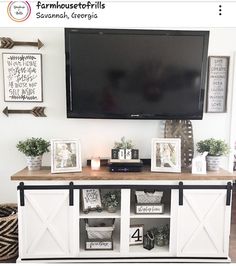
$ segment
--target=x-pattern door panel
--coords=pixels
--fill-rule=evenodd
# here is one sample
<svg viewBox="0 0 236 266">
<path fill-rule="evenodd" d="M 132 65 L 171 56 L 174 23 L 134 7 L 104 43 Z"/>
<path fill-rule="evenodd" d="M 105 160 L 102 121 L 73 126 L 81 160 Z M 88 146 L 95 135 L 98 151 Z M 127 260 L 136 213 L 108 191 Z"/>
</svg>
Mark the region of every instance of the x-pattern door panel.
<svg viewBox="0 0 236 266">
<path fill-rule="evenodd" d="M 75 206 L 69 206 L 69 194 L 68 190 L 53 190 L 49 191 L 43 190 L 33 191 L 25 191 L 25 206 L 21 207 L 22 217 L 22 249 L 22 258 L 59 257 L 70 257 L 76 255 L 76 251 L 75 238 L 79 239 L 78 234 L 78 227 L 75 222 L 79 220 L 75 218 L 76 214 Z"/>
<path fill-rule="evenodd" d="M 177 255 L 184 257 L 228 257 L 228 251 L 229 231 L 230 223 L 230 206 L 226 206 L 226 190 L 194 190 L 184 190 L 183 199 L 183 206 L 179 206 L 178 211 Z"/>
</svg>

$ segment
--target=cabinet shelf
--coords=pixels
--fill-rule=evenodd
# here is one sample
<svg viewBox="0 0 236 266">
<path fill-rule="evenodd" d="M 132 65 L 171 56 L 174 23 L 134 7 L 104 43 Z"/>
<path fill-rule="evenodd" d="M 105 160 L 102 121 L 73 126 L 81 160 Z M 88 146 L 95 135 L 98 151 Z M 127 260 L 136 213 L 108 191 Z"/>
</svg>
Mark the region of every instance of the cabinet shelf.
<svg viewBox="0 0 236 266">
<path fill-rule="evenodd" d="M 151 250 L 144 249 L 142 245 L 132 245 L 134 246 L 130 246 L 129 250 L 130 254 L 133 253 L 132 255 L 139 256 L 147 256 L 164 257 L 169 255 L 170 257 L 169 246 L 165 246 L 161 247 L 156 246 Z"/>
<path fill-rule="evenodd" d="M 131 185 L 121 187 L 120 182 L 113 180 L 107 183 L 101 182 L 99 187 L 101 194 L 110 191 L 120 191 L 121 196 L 119 209 L 115 213 L 91 211 L 87 215 L 83 211 L 83 205 L 80 186 L 73 189 L 73 193 L 68 189 L 64 189 L 65 184 L 70 187 L 66 182 L 55 184 L 55 189 L 51 183 L 38 182 L 29 186 L 30 182 L 26 183 L 22 193 L 19 186 L 18 196 L 19 200 L 19 221 L 21 233 L 19 237 L 20 247 L 20 255 L 19 262 L 23 259 L 31 260 L 39 258 L 49 258 L 44 261 L 54 261 L 64 259 L 89 262 L 89 259 L 103 262 L 126 261 L 131 258 L 131 262 L 141 261 L 160 262 L 161 260 L 182 262 L 186 259 L 192 261 L 196 258 L 200 260 L 210 258 L 220 258 L 220 260 L 228 258 L 228 249 L 224 247 L 228 243 L 231 209 L 226 205 L 227 189 L 226 181 L 206 180 L 188 182 L 184 180 L 184 184 L 191 185 L 191 189 L 182 189 L 183 205 L 179 205 L 180 190 L 173 188 L 168 188 L 169 184 L 177 186 L 175 181 L 158 181 L 152 182 L 152 186 L 158 188 L 159 184 L 166 184 L 161 202 L 164 204 L 164 214 L 135 214 L 135 191 L 137 184 L 144 190 L 146 185 L 150 186 L 150 182 L 143 180 L 139 182 L 134 180 Z M 98 250 L 85 250 L 87 235 L 85 218 L 92 227 L 100 227 L 111 224 L 108 219 L 115 220 L 115 227 L 112 231 L 113 250 L 102 250 L 106 243 L 95 243 L 87 248 L 98 248 Z M 169 246 L 160 247 L 155 245 L 152 250 L 143 249 L 143 245 L 130 245 L 130 238 L 140 238 L 139 233 L 144 237 L 149 230 L 157 230 L 168 224 L 169 231 Z M 92 181 L 83 181 L 82 185 L 91 186 Z M 73 206 L 69 205 L 69 198 L 73 195 Z M 20 198 L 24 200 L 24 206 L 21 206 Z M 138 227 L 142 227 L 141 231 L 136 233 Z M 201 225 L 205 226 L 203 231 Z M 219 247 L 218 251 L 215 247 Z"/>
<path fill-rule="evenodd" d="M 106 212 L 108 211 L 104 210 L 101 212 L 92 211 L 86 214 L 82 212 L 81 211 L 79 217 L 82 219 L 87 218 L 85 219 L 100 218 L 98 219 L 103 218 L 119 218 L 121 217 L 121 213 L 120 210 L 118 210 L 114 213 Z"/>
</svg>

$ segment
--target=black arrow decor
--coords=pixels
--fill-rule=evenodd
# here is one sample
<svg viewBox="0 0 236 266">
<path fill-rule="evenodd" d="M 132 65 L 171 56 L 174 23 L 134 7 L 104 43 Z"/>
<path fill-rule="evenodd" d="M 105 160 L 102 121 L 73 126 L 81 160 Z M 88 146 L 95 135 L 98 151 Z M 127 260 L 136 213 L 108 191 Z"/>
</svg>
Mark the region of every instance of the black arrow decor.
<svg viewBox="0 0 236 266">
<path fill-rule="evenodd" d="M 29 110 L 21 110 L 15 109 L 17 110 L 11 110 L 7 108 L 9 107 L 6 107 L 3 111 L 3 113 L 7 116 L 9 116 L 9 114 L 32 114 L 36 117 L 46 117 L 45 113 L 44 112 L 44 111 L 46 107 L 34 107 L 33 109 Z"/>
<path fill-rule="evenodd" d="M 29 42 L 17 41 L 13 41 L 11 38 L 7 37 L 0 37 L 0 48 L 6 49 L 10 49 L 14 47 L 15 46 L 34 46 L 38 47 L 39 50 L 44 44 L 38 39 L 38 41 L 36 42 Z"/>
</svg>

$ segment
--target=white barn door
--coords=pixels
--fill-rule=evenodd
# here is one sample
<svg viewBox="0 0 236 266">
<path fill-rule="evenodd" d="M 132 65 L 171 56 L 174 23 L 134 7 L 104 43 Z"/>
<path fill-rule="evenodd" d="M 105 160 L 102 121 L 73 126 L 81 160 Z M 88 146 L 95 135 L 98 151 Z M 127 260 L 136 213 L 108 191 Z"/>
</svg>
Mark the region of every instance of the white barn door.
<svg viewBox="0 0 236 266">
<path fill-rule="evenodd" d="M 79 206 L 69 206 L 69 190 L 24 190 L 25 206 L 20 207 L 19 214 L 19 222 L 21 230 L 19 233 L 19 242 L 20 258 L 48 258 L 71 257 L 78 255 L 79 243 L 79 220 L 78 218 Z M 78 205 L 79 201 L 78 191 L 74 191 L 74 203 Z"/>
<path fill-rule="evenodd" d="M 222 189 L 208 190 L 201 190 L 187 189 L 183 191 L 183 206 L 178 206 L 177 231 L 177 256 L 182 257 L 228 257 L 230 226 L 230 210 L 231 206 L 226 206 L 226 190 Z"/>
</svg>

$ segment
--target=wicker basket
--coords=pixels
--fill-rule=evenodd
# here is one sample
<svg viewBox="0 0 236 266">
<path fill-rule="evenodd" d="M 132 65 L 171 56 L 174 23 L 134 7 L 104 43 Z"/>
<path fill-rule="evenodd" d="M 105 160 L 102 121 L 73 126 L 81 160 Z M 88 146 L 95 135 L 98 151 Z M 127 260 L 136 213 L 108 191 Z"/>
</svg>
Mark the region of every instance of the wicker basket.
<svg viewBox="0 0 236 266">
<path fill-rule="evenodd" d="M 144 203 L 160 204 L 161 203 L 162 195 L 163 197 L 163 192 L 161 191 L 148 192 L 142 191 L 135 191 L 136 199 L 137 199 L 137 203 L 143 204 Z"/>
<path fill-rule="evenodd" d="M 93 220 L 91 220 L 85 219 L 85 226 L 87 233 L 88 240 L 89 239 L 112 239 L 112 234 L 115 228 L 115 224 L 114 226 L 115 219 L 103 219 L 101 223 L 96 219 L 95 221 Z"/>
<path fill-rule="evenodd" d="M 2 260 L 6 260 L 14 258 L 16 258 L 18 254 L 18 228 L 17 209 L 17 205 L 15 204 L 0 204 L 0 261 Z"/>
</svg>

